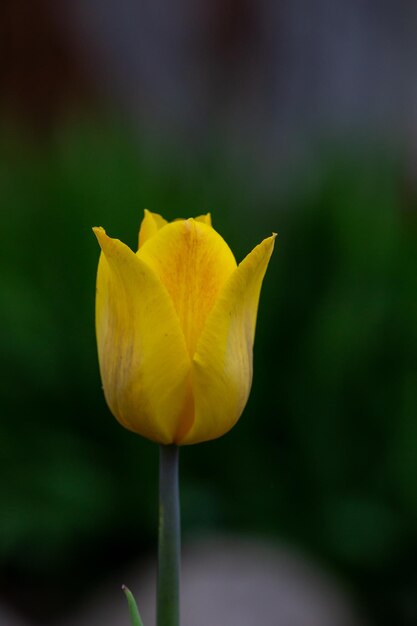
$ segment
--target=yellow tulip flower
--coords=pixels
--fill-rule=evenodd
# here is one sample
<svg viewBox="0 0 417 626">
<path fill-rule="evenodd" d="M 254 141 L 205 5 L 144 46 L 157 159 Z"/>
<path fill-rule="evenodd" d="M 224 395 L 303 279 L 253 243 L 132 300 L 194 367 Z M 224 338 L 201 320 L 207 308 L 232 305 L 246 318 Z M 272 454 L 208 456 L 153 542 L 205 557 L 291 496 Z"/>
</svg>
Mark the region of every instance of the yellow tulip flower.
<svg viewBox="0 0 417 626">
<path fill-rule="evenodd" d="M 158 443 L 184 445 L 214 439 L 226 433 L 237 422 L 247 402 L 252 380 L 253 345 L 260 289 L 274 245 L 275 234 L 264 240 L 238 265 L 228 245 L 211 226 L 210 214 L 191 219 L 176 220 L 169 223 L 160 215 L 146 211 L 139 231 L 139 247 L 136 253 L 119 240 L 108 237 L 104 229 L 99 227 L 93 229 L 102 250 L 98 267 L 96 305 L 96 329 L 100 370 L 106 400 L 113 414 L 124 427 Z"/>
</svg>

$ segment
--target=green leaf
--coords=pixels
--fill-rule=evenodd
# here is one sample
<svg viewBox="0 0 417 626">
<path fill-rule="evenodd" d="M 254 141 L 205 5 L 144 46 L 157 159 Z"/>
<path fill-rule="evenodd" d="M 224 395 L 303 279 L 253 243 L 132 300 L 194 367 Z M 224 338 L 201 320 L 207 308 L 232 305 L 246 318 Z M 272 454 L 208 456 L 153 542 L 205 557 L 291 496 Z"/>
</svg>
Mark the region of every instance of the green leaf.
<svg viewBox="0 0 417 626">
<path fill-rule="evenodd" d="M 128 602 L 132 626 L 144 626 L 140 616 L 137 606 L 136 602 L 133 595 L 129 589 L 123 584 L 122 589 L 126 596 Z"/>
</svg>

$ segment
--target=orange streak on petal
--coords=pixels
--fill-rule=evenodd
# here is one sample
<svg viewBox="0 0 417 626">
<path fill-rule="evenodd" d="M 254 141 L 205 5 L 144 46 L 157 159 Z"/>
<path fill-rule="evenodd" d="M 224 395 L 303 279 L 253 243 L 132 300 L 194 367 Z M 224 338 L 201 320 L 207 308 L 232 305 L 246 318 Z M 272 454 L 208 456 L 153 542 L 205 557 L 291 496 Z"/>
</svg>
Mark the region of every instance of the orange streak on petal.
<svg viewBox="0 0 417 626">
<path fill-rule="evenodd" d="M 157 275 L 168 291 L 180 321 L 190 356 L 194 354 L 199 337 L 209 314 L 223 285 L 236 268 L 236 262 L 232 253 L 226 243 L 216 231 L 206 224 L 190 219 L 170 223 L 147 241 L 137 254 Z"/>
</svg>

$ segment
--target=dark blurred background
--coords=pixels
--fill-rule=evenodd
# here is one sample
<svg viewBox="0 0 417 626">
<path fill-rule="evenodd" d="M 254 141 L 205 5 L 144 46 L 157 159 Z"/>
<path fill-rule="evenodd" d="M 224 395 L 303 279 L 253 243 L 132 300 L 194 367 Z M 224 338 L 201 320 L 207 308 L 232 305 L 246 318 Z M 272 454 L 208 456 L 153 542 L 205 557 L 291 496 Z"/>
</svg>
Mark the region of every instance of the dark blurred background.
<svg viewBox="0 0 417 626">
<path fill-rule="evenodd" d="M 255 350 L 255 377 L 250 401 L 237 427 L 223 439 L 182 450 L 182 507 L 185 539 L 203 532 L 245 533 L 293 547 L 322 565 L 350 591 L 369 624 L 417 625 L 417 4 L 412 0 L 282 0 L 125 1 L 107 0 L 2 0 L 0 8 L 0 401 L 0 601 L 38 624 L 51 624 L 78 604 L 113 572 L 156 552 L 157 447 L 123 430 L 107 410 L 100 385 L 94 333 L 95 276 L 99 251 L 90 226 L 99 225 L 134 247 L 144 207 L 171 219 L 211 211 L 214 223 L 239 259 L 273 230 L 280 234 L 262 294 Z"/>
</svg>

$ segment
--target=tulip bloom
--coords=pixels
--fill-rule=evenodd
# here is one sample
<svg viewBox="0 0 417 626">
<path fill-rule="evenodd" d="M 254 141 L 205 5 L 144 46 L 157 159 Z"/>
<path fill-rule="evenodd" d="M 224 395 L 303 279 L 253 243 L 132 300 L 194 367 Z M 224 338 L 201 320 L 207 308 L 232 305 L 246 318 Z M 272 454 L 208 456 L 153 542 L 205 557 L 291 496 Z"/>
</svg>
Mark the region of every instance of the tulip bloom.
<svg viewBox="0 0 417 626">
<path fill-rule="evenodd" d="M 158 214 L 146 211 L 139 232 L 139 246 L 136 254 L 120 240 L 109 238 L 102 227 L 93 228 L 102 250 L 98 267 L 96 305 L 96 329 L 101 376 L 106 400 L 114 416 L 126 428 L 158 443 L 183 445 L 196 443 L 216 438 L 227 432 L 237 422 L 247 402 L 252 380 L 253 345 L 260 289 L 274 245 L 275 234 L 264 240 L 238 265 L 228 245 L 212 227 L 209 214 L 192 219 L 182 219 L 169 223 Z"/>
</svg>

